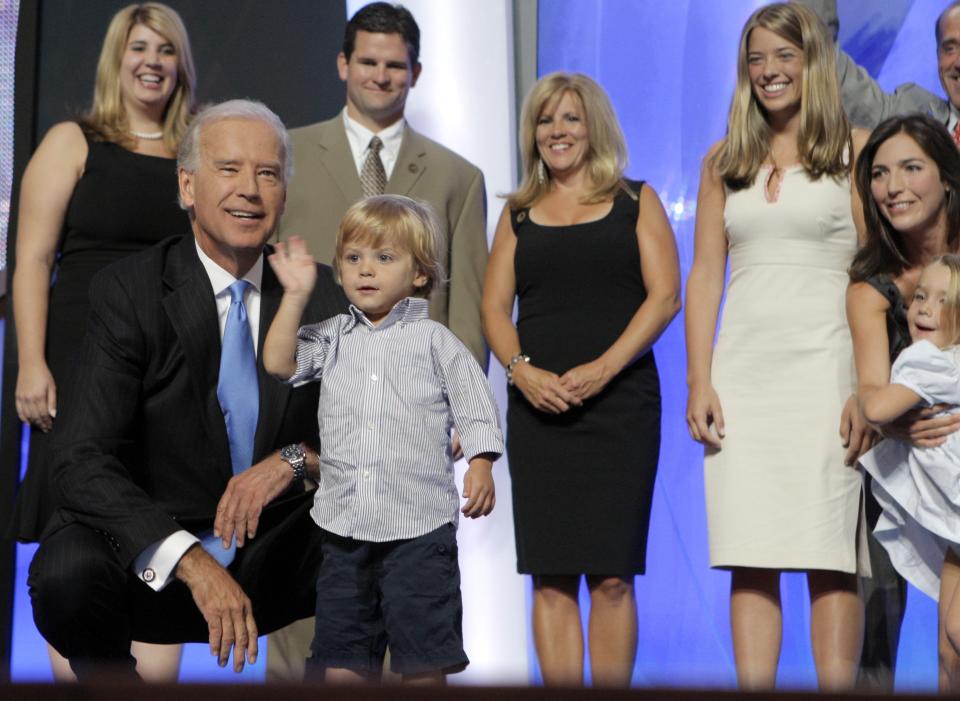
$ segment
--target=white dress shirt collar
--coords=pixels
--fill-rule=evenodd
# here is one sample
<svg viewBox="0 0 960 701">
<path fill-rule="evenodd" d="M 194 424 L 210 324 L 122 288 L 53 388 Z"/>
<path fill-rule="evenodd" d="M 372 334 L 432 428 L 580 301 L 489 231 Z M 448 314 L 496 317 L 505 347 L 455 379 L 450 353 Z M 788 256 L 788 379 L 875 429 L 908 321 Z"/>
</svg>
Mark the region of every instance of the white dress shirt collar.
<svg viewBox="0 0 960 701">
<path fill-rule="evenodd" d="M 200 260 L 209 278 L 215 298 L 218 314 L 219 332 L 222 340 L 231 299 L 229 291 L 229 287 L 238 279 L 221 267 L 206 254 L 195 240 L 196 249 Z M 255 352 L 258 348 L 260 313 L 260 302 L 264 260 L 263 253 L 243 278 L 251 283 L 244 295 L 244 301 L 250 326 Z"/>
<path fill-rule="evenodd" d="M 957 126 L 958 122 L 960 122 L 960 113 L 952 103 L 949 103 L 949 115 L 947 124 L 947 128 L 951 135 L 952 136 Z"/>
<path fill-rule="evenodd" d="M 196 249 L 201 262 L 210 280 L 215 296 L 220 297 L 237 279 L 232 274 L 224 269 L 206 254 L 195 239 Z M 243 277 L 259 292 L 262 284 L 263 268 L 263 254 Z"/>
<path fill-rule="evenodd" d="M 370 140 L 375 136 L 379 137 L 383 143 L 380 155 L 388 181 L 389 181 L 398 158 L 405 128 L 405 119 L 401 118 L 397 122 L 378 132 L 374 132 L 350 117 L 345 106 L 342 112 L 346 134 L 351 153 L 359 176 L 368 153 Z"/>
</svg>

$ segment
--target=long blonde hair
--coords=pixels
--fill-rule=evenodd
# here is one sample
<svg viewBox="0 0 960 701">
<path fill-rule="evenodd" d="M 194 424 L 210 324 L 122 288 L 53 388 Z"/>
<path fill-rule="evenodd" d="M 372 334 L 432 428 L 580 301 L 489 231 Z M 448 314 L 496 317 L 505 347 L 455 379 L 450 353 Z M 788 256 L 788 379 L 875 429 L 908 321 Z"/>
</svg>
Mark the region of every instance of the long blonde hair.
<svg viewBox="0 0 960 701">
<path fill-rule="evenodd" d="M 538 177 L 540 157 L 536 142 L 537 122 L 542 112 L 550 103 L 559 101 L 567 91 L 577 97 L 583 108 L 589 143 L 586 159 L 588 191 L 582 201 L 586 203 L 595 203 L 611 199 L 619 189 L 627 189 L 622 178 L 627 162 L 626 143 L 611 103 L 604 90 L 593 80 L 584 74 L 555 72 L 540 79 L 534 86 L 524 101 L 520 121 L 520 146 L 523 165 L 523 178 L 519 188 L 506 196 L 508 204 L 513 210 L 530 206 L 550 189 L 549 171 L 542 180 Z"/>
<path fill-rule="evenodd" d="M 954 254 L 944 254 L 934 259 L 927 267 L 935 265 L 942 265 L 948 269 L 950 277 L 947 292 L 941 312 L 940 326 L 946 330 L 949 340 L 946 346 L 954 346 L 960 344 L 960 255 Z"/>
<path fill-rule="evenodd" d="M 797 147 L 800 161 L 811 178 L 818 179 L 823 175 L 840 176 L 849 173 L 851 166 L 851 129 L 842 106 L 837 76 L 835 50 L 824 26 L 811 10 L 796 3 L 775 3 L 761 8 L 753 13 L 743 28 L 739 45 L 737 65 L 737 81 L 730 107 L 726 137 L 715 158 L 718 170 L 727 186 L 735 190 L 750 186 L 754 181 L 760 167 L 769 156 L 771 131 L 763 110 L 753 92 L 748 65 L 748 43 L 751 32 L 759 27 L 769 30 L 800 48 L 803 54 L 803 75 L 801 83 L 800 121 Z"/>
<path fill-rule="evenodd" d="M 162 36 L 173 45 L 177 60 L 177 83 L 164 112 L 163 139 L 168 149 L 174 153 L 195 111 L 195 70 L 187 31 L 179 15 L 171 8 L 155 1 L 127 6 L 115 14 L 108 27 L 98 62 L 92 106 L 81 120 L 82 126 L 102 140 L 117 142 L 127 147 L 135 146 L 135 140 L 128 133 L 129 125 L 120 90 L 120 68 L 130 32 L 137 25 L 145 26 Z"/>
</svg>

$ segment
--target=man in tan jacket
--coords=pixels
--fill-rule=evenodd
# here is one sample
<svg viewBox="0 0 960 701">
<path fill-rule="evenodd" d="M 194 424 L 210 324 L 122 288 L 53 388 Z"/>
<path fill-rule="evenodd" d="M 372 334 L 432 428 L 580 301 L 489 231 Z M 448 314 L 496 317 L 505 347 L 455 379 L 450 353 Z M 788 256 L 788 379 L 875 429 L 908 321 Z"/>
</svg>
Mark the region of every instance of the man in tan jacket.
<svg viewBox="0 0 960 701">
<path fill-rule="evenodd" d="M 292 130 L 296 173 L 290 186 L 279 238 L 295 234 L 304 238 L 319 262 L 331 264 L 338 224 L 346 209 L 364 196 L 383 192 L 408 196 L 430 203 L 445 229 L 447 244 L 441 259 L 450 282 L 433 292 L 430 302 L 430 317 L 448 326 L 467 346 L 484 369 L 487 365 L 487 349 L 482 335 L 479 306 L 487 255 L 485 215 L 486 196 L 482 172 L 457 154 L 413 130 L 404 118 L 405 101 L 420 74 L 419 51 L 419 29 L 411 13 L 401 6 L 380 2 L 362 7 L 347 24 L 343 49 L 337 60 L 338 71 L 347 88 L 346 108 L 333 119 Z"/>
</svg>

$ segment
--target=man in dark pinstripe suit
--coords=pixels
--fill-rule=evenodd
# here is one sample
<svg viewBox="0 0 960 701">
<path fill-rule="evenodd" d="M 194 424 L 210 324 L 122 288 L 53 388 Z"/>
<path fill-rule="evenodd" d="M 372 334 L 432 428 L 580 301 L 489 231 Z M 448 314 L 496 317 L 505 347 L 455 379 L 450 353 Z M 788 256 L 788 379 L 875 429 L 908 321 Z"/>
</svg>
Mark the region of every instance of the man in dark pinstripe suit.
<svg viewBox="0 0 960 701">
<path fill-rule="evenodd" d="M 38 630 L 68 659 L 80 679 L 108 670 L 133 675 L 130 640 L 165 643 L 208 640 L 222 667 L 232 658 L 235 671 L 257 658 L 257 636 L 312 613 L 319 553 L 318 532 L 307 515 L 312 496 L 304 491 L 303 474 L 317 474 L 315 447 L 317 442 L 316 386 L 290 389 L 269 378 L 255 355 L 279 303 L 283 291 L 262 255 L 280 220 L 291 170 L 289 138 L 280 120 L 260 103 L 232 101 L 204 110 L 191 125 L 178 154 L 181 202 L 189 211 L 195 237 L 167 241 L 100 274 L 90 288 L 91 312 L 73 399 L 55 438 L 54 471 L 59 509 L 47 528 L 31 567 L 29 583 Z M 224 328 L 238 304 L 256 387 L 240 387 L 257 413 L 255 436 L 231 436 L 218 395 L 230 378 L 221 368 L 221 342 L 227 354 Z M 319 321 L 345 309 L 344 297 L 324 267 L 304 321 Z M 253 465 L 231 465 L 231 449 L 237 440 L 253 443 Z"/>
</svg>

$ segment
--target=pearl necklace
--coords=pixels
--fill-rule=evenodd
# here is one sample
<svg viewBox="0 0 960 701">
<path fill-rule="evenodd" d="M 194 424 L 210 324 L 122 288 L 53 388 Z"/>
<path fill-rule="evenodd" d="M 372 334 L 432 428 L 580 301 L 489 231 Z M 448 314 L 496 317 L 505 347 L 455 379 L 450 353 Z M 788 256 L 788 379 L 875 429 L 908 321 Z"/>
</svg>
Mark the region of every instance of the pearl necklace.
<svg viewBox="0 0 960 701">
<path fill-rule="evenodd" d="M 146 140 L 158 140 L 162 139 L 164 135 L 163 131 L 151 132 L 146 132 L 130 131 L 129 133 L 133 136 L 139 139 Z"/>
</svg>

